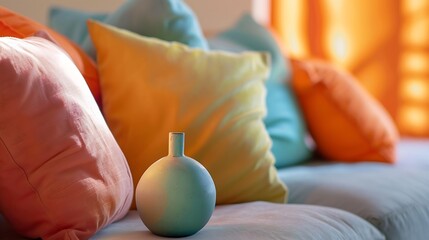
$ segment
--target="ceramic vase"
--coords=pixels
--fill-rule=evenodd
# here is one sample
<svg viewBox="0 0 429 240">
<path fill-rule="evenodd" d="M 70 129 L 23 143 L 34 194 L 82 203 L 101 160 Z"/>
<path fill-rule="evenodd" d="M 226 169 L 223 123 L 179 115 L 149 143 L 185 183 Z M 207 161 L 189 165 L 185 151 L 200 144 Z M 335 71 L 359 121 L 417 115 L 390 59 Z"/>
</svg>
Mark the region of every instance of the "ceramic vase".
<svg viewBox="0 0 429 240">
<path fill-rule="evenodd" d="M 192 235 L 204 227 L 209 220 L 214 210 L 216 199 L 216 191 L 214 183 L 208 171 L 200 163 L 193 159 L 184 155 L 184 133 L 178 132 L 173 132 L 169 134 L 169 150 L 168 155 L 158 160 L 147 169 L 142 176 L 136 188 L 136 207 L 143 222 L 150 231 L 155 234 L 166 237 L 182 237 Z"/>
</svg>

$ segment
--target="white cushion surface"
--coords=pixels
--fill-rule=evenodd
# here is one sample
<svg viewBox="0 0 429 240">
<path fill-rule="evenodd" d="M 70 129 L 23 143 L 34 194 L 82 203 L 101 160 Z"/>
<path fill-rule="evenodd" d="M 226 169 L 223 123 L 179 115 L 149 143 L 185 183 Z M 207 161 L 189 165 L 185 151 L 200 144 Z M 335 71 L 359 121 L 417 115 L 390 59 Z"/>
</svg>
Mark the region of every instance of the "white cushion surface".
<svg viewBox="0 0 429 240">
<path fill-rule="evenodd" d="M 218 206 L 209 222 L 201 231 L 194 235 L 185 239 L 232 239 L 236 240 L 263 239 L 324 240 L 328 239 L 367 240 L 385 239 L 381 233 L 368 223 L 362 219 L 354 215 L 341 210 L 331 208 L 303 205 L 278 204 L 263 202 L 250 202 L 241 204 Z M 131 211 L 123 220 L 112 224 L 93 237 L 93 240 L 119 240 L 125 239 L 129 240 L 138 239 L 168 239 L 152 235 L 141 221 L 136 211 Z"/>
<path fill-rule="evenodd" d="M 308 164 L 279 170 L 279 176 L 287 185 L 290 191 L 289 202 L 295 204 L 306 204 L 337 208 L 357 215 L 366 220 L 376 227 L 390 240 L 429 240 L 429 140 L 417 139 L 402 139 L 398 146 L 397 152 L 398 162 L 393 165 L 379 163 L 365 162 L 350 164 L 322 161 L 314 161 Z"/>
</svg>

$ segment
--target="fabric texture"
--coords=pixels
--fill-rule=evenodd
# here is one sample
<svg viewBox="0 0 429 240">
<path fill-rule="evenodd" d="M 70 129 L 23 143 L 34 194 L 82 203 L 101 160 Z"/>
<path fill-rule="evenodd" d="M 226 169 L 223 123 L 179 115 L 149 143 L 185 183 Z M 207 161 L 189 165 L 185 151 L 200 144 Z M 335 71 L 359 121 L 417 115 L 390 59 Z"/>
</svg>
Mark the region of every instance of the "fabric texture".
<svg viewBox="0 0 429 240">
<path fill-rule="evenodd" d="M 186 155 L 198 161 L 207 168 L 214 180 L 217 191 L 217 204 L 222 204 L 262 200 L 278 202 L 286 202 L 288 192 L 278 179 L 273 156 L 270 150 L 271 143 L 262 121 L 265 111 L 265 94 L 264 81 L 268 74 L 268 55 L 259 53 L 249 53 L 238 55 L 220 52 L 210 52 L 199 49 L 193 49 L 179 43 L 172 43 L 152 38 L 143 37 L 128 31 L 90 21 L 89 30 L 97 50 L 103 97 L 104 113 L 107 122 L 128 160 L 136 185 L 144 171 L 154 162 L 167 154 L 169 132 L 177 131 L 186 133 Z"/>
<path fill-rule="evenodd" d="M 429 152 L 429 141 L 413 140 L 407 139 L 399 141 L 397 153 L 410 153 L 408 154 L 399 154 L 397 164 L 393 165 L 382 163 L 367 162 L 353 163 L 328 163 L 324 161 L 316 161 L 310 164 L 279 170 L 280 177 L 290 188 L 289 202 L 296 204 L 309 204 L 336 208 L 348 211 L 361 217 L 375 226 L 390 240 L 401 240 L 405 239 L 422 240 L 426 239 L 429 234 L 428 224 L 429 220 L 429 164 L 419 160 L 425 156 L 428 160 Z M 420 158 L 413 152 L 420 152 Z"/>
<path fill-rule="evenodd" d="M 289 62 L 285 60 L 281 49 L 272 33 L 266 28 L 258 24 L 249 14 L 244 14 L 235 26 L 228 30 L 209 40 L 210 46 L 214 49 L 219 49 L 236 52 L 240 52 L 248 50 L 259 51 L 265 51 L 270 53 L 272 64 L 269 78 L 266 83 L 267 93 L 266 101 L 267 107 L 267 115 L 264 119 L 264 123 L 273 142 L 272 151 L 276 159 L 276 168 L 285 167 L 301 163 L 307 160 L 311 157 L 311 152 L 310 147 L 306 141 L 307 131 L 305 123 L 293 93 L 291 90 L 288 82 L 290 78 L 290 69 Z"/>
<path fill-rule="evenodd" d="M 191 9 L 181 0 L 126 0 L 116 11 L 110 14 L 103 22 L 109 25 L 115 26 L 144 36 L 157 38 L 168 41 L 174 41 L 182 43 L 192 47 L 206 49 L 209 47 L 203 35 L 197 18 Z M 88 54 L 89 53 L 95 60 L 95 50 L 90 37 L 87 36 L 82 46 Z"/>
<path fill-rule="evenodd" d="M 88 19 L 92 19 L 102 21 L 108 16 L 108 13 L 88 12 L 71 9 L 66 7 L 54 6 L 49 9 L 48 23 L 49 27 L 66 36 L 73 41 L 79 45 L 82 46 L 88 34 L 87 24 L 86 23 Z"/>
<path fill-rule="evenodd" d="M 201 231 L 194 235 L 185 239 L 212 240 L 224 239 L 245 240 L 276 239 L 293 240 L 319 240 L 336 239 L 359 240 L 385 240 L 384 236 L 374 227 L 364 220 L 354 215 L 341 210 L 323 207 L 305 205 L 279 204 L 263 202 L 254 202 L 250 203 L 245 203 L 221 206 L 217 206 L 209 222 Z M 149 231 L 142 223 L 136 211 L 132 211 L 121 221 L 113 224 L 103 230 L 92 239 L 95 240 L 118 240 L 123 239 L 132 240 L 137 239 L 168 239 L 153 235 Z"/>
<path fill-rule="evenodd" d="M 98 79 L 98 73 L 96 65 L 90 57 L 77 45 L 64 36 L 45 26 L 21 15 L 0 6 L 0 36 L 23 38 L 31 36 L 37 32 L 42 30 L 46 32 L 66 51 L 78 68 L 81 73 L 84 77 L 91 91 L 93 96 L 100 106 L 101 98 Z"/>
<path fill-rule="evenodd" d="M 0 211 L 16 232 L 31 238 L 55 239 L 87 239 L 100 229 L 125 215 L 129 209 L 133 194 L 132 178 L 125 158 L 104 120 L 80 72 L 63 50 L 50 41 L 37 37 L 31 37 L 23 39 L 4 37 L 0 39 L 0 191 Z"/>
<path fill-rule="evenodd" d="M 395 162 L 395 150 L 398 134 L 392 119 L 381 105 L 359 85 L 358 81 L 350 74 L 328 63 L 318 60 L 293 60 L 293 68 L 294 74 L 292 84 L 312 136 L 321 155 L 329 160 L 349 162 L 372 161 L 391 163 Z"/>
</svg>

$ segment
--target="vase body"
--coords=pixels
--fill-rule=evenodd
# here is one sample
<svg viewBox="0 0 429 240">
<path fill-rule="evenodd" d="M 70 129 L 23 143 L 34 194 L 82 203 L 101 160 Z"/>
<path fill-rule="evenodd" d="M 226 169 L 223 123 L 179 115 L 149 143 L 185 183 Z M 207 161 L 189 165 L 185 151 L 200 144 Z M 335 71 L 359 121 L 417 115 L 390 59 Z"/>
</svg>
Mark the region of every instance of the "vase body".
<svg viewBox="0 0 429 240">
<path fill-rule="evenodd" d="M 216 191 L 214 183 L 208 171 L 197 161 L 184 155 L 184 133 L 179 133 L 175 132 L 169 134 L 169 154 L 152 164 L 143 174 L 136 188 L 136 203 L 137 209 L 143 222 L 150 231 L 157 235 L 169 237 L 182 237 L 192 235 L 204 227 L 212 215 L 215 206 L 216 198 Z"/>
</svg>

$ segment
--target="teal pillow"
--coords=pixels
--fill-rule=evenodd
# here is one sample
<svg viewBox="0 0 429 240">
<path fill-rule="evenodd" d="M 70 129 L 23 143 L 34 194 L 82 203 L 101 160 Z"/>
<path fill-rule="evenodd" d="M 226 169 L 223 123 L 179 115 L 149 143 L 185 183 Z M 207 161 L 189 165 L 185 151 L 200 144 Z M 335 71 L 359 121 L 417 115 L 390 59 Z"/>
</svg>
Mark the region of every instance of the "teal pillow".
<svg viewBox="0 0 429 240">
<path fill-rule="evenodd" d="M 85 39 L 88 35 L 88 31 L 86 22 L 88 19 L 92 19 L 102 21 L 109 15 L 106 13 L 96 13 L 84 12 L 63 7 L 56 6 L 49 9 L 48 25 L 55 30 L 60 33 L 64 35 L 79 45 L 82 45 Z"/>
<path fill-rule="evenodd" d="M 119 8 L 104 19 L 104 23 L 128 30 L 144 36 L 153 37 L 168 41 L 175 41 L 197 48 L 208 49 L 208 45 L 204 37 L 197 18 L 191 9 L 181 0 L 126 0 Z M 88 34 L 82 46 L 89 55 L 95 58 L 95 49 Z"/>
<path fill-rule="evenodd" d="M 270 53 L 271 57 L 271 72 L 266 84 L 267 90 L 267 115 L 264 120 L 265 125 L 273 143 L 272 147 L 272 151 L 276 159 L 276 168 L 284 167 L 299 164 L 309 159 L 313 153 L 306 142 L 307 130 L 301 113 L 299 109 L 294 95 L 288 83 L 290 76 L 290 67 L 289 62 L 286 62 L 281 50 L 272 34 L 264 27 L 258 24 L 249 14 L 245 14 L 233 28 L 221 33 L 214 38 L 209 40 L 210 48 L 234 51 L 252 50 L 255 51 L 266 51 Z"/>
<path fill-rule="evenodd" d="M 271 63 L 272 69 L 270 75 L 269 81 L 273 81 L 283 83 L 285 79 L 289 77 L 290 73 L 290 68 L 289 63 L 285 61 L 284 57 L 281 50 L 271 32 L 270 32 L 264 27 L 257 23 L 250 14 L 244 14 L 233 28 L 219 34 L 219 38 L 233 42 L 244 47 L 249 50 L 260 51 L 266 51 L 270 53 L 272 62 Z"/>
</svg>

